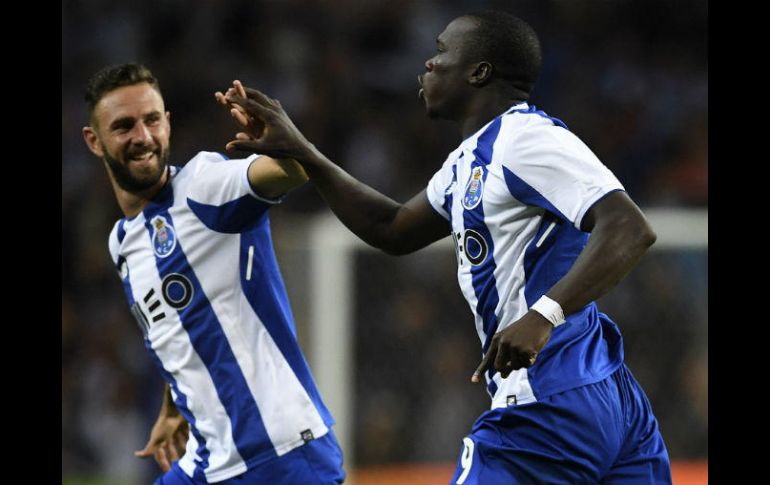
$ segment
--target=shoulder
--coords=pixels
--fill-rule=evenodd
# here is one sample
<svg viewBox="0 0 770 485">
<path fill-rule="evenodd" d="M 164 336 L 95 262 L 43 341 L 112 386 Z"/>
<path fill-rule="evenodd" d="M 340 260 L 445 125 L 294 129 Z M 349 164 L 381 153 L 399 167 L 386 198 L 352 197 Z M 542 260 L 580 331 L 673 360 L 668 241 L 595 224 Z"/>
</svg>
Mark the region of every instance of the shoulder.
<svg viewBox="0 0 770 485">
<path fill-rule="evenodd" d="M 566 125 L 558 119 L 549 116 L 542 111 L 532 110 L 525 111 L 515 111 L 507 113 L 502 117 L 501 127 L 500 130 L 510 137 L 529 139 L 541 137 L 558 137 L 570 134 L 570 132 Z"/>
<path fill-rule="evenodd" d="M 192 169 L 193 172 L 203 170 L 209 167 L 218 166 L 223 163 L 231 160 L 227 155 L 218 152 L 200 151 L 185 165 L 184 169 Z M 246 158 L 249 160 L 253 160 L 257 155 L 253 155 Z"/>
<path fill-rule="evenodd" d="M 248 167 L 259 155 L 251 155 L 245 158 L 232 159 L 221 153 L 215 152 L 201 151 L 194 156 L 183 168 L 180 172 L 180 180 L 185 179 L 190 179 L 191 187 L 192 191 L 197 186 L 203 185 L 204 186 L 220 184 L 229 179 L 235 179 L 239 180 L 245 177 Z"/>
</svg>

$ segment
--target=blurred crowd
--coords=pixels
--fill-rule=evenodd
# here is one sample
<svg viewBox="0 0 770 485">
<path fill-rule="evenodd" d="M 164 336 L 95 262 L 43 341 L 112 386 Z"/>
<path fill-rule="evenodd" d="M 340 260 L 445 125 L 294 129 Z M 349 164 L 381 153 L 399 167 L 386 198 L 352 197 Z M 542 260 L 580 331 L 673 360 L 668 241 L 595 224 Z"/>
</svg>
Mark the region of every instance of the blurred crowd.
<svg viewBox="0 0 770 485">
<path fill-rule="evenodd" d="M 639 206 L 708 207 L 708 142 L 707 1 L 623 0 L 386 0 L 195 0 L 137 0 L 132 2 L 62 1 L 62 464 L 64 476 L 109 475 L 142 482 L 155 471 L 153 464 L 137 462 L 132 452 L 143 447 L 160 401 L 162 385 L 128 310 L 106 248 L 106 237 L 120 214 L 101 163 L 86 150 L 80 131 L 86 120 L 83 90 L 88 77 L 104 65 L 135 61 L 146 64 L 158 77 L 172 121 L 172 160 L 182 165 L 199 150 L 222 151 L 236 130 L 227 112 L 217 105 L 212 94 L 238 79 L 279 99 L 308 139 L 355 176 L 402 202 L 421 189 L 460 139 L 457 129 L 448 122 L 428 120 L 418 99 L 416 78 L 435 49 L 435 38 L 455 15 L 481 8 L 503 8 L 526 19 L 541 36 L 545 67 L 530 102 L 566 123 L 613 170 Z M 357 336 L 356 456 L 360 465 L 409 461 L 454 461 L 473 418 L 489 404 L 483 392 L 465 385 L 479 355 L 468 311 L 457 290 L 451 260 L 436 264 L 447 270 L 408 273 L 426 262 L 417 255 L 399 261 L 400 273 L 388 268 L 393 258 L 366 256 L 360 264 L 370 275 L 383 263 L 381 278 L 360 277 L 360 294 L 372 296 L 355 314 L 370 330 Z M 673 457 L 707 457 L 707 255 L 703 252 L 658 253 L 602 302 L 624 331 L 629 364 L 650 395 Z M 308 217 L 328 210 L 311 187 L 303 187 L 270 212 L 273 218 Z M 391 275 L 398 274 L 406 281 L 381 291 Z M 441 397 L 426 391 L 441 388 Z"/>
</svg>

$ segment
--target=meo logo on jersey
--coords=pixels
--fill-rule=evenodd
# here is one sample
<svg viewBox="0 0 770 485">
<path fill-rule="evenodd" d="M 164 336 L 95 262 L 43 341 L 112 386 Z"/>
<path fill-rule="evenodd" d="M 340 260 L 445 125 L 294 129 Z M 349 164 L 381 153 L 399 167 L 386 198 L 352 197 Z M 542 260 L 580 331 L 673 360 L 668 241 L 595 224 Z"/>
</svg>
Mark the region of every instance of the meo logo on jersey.
<svg viewBox="0 0 770 485">
<path fill-rule="evenodd" d="M 472 229 L 468 229 L 460 233 L 451 233 L 455 244 L 456 254 L 459 265 L 463 266 L 463 261 L 467 259 L 473 266 L 478 266 L 486 261 L 489 251 L 489 245 L 483 235 L 477 231 Z"/>
<path fill-rule="evenodd" d="M 465 190 L 464 196 L 462 200 L 462 204 L 465 209 L 470 210 L 476 207 L 481 200 L 484 186 L 483 175 L 483 167 L 474 167 L 472 170 L 471 176 Z"/>
<path fill-rule="evenodd" d="M 171 254 L 175 248 L 177 240 L 175 232 L 172 226 L 168 224 L 165 218 L 161 216 L 157 216 L 151 220 L 153 228 L 152 241 L 154 253 L 160 258 L 164 258 Z"/>
</svg>

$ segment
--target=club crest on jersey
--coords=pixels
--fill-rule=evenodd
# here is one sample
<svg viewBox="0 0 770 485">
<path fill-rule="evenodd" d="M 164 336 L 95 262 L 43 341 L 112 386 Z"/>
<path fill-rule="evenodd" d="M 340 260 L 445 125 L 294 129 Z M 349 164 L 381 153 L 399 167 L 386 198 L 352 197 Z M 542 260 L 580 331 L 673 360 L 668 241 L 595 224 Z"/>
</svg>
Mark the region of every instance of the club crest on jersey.
<svg viewBox="0 0 770 485">
<path fill-rule="evenodd" d="M 164 217 L 160 216 L 157 216 L 150 221 L 153 227 L 152 241 L 154 252 L 159 258 L 164 258 L 170 255 L 173 251 L 176 245 L 177 240 L 175 232 L 172 226 L 168 223 Z"/>
<path fill-rule="evenodd" d="M 466 187 L 464 195 L 462 200 L 462 204 L 465 209 L 470 210 L 476 207 L 482 199 L 484 185 L 483 176 L 483 168 L 478 166 L 473 168 L 469 181 Z"/>
</svg>

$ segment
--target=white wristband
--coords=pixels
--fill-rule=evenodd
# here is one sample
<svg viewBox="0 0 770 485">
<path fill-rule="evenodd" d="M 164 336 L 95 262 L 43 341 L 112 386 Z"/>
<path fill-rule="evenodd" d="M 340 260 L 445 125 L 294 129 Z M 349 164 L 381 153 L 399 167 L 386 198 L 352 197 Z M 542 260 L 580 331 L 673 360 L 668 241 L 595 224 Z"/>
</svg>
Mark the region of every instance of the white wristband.
<svg viewBox="0 0 770 485">
<path fill-rule="evenodd" d="M 553 327 L 558 327 L 566 322 L 562 308 L 557 302 L 544 295 L 540 299 L 531 306 L 530 309 L 535 310 L 552 323 Z"/>
</svg>

